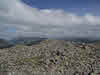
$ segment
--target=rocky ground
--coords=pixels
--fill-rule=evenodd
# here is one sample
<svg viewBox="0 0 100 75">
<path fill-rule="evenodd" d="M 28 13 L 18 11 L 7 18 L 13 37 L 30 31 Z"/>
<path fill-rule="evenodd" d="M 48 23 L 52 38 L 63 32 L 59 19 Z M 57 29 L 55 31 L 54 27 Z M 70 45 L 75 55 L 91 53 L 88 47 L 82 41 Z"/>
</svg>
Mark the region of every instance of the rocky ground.
<svg viewBox="0 0 100 75">
<path fill-rule="evenodd" d="M 52 75 L 96 75 L 95 70 L 95 66 L 97 62 L 96 50 L 96 46 L 93 44 L 87 44 L 83 43 L 79 44 L 74 42 L 61 40 L 44 40 L 46 41 L 42 41 L 40 44 L 29 46 L 17 45 L 16 47 L 1 49 L 0 50 L 0 70 L 1 74 L 0 75 L 42 75 L 43 72 L 44 73 L 48 73 L 44 75 L 51 75 L 52 72 Z M 4 72 L 8 72 L 7 74 Z M 38 74 L 34 74 L 34 73 L 38 73 Z M 39 74 L 40 72 L 41 74 Z"/>
</svg>

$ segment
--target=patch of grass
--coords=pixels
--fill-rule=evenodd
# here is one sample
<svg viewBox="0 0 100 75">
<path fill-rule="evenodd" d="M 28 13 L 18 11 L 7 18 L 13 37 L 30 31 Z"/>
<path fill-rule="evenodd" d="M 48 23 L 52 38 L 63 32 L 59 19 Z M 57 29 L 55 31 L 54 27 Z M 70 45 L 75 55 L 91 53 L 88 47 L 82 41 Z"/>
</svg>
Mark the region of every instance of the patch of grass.
<svg viewBox="0 0 100 75">
<path fill-rule="evenodd" d="M 41 56 L 36 56 L 29 58 L 25 58 L 24 57 L 23 62 L 28 63 L 28 62 L 33 64 L 36 65 L 40 65 L 41 63 L 41 58 L 42 60 Z"/>
<path fill-rule="evenodd" d="M 8 66 L 6 61 L 2 63 L 0 63 L 0 71 L 3 72 L 7 72 L 7 70 Z"/>
<path fill-rule="evenodd" d="M 69 47 L 69 45 L 67 44 L 65 44 L 65 47 Z"/>
<path fill-rule="evenodd" d="M 24 48 L 25 45 L 21 44 L 17 44 L 16 47 L 17 48 Z"/>
</svg>

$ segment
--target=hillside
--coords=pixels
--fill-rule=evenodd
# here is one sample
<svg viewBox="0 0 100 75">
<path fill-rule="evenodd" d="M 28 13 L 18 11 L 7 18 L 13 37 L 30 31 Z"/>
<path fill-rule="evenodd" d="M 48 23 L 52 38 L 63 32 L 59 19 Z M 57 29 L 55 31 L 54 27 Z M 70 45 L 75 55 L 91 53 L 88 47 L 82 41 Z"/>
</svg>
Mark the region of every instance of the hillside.
<svg viewBox="0 0 100 75">
<path fill-rule="evenodd" d="M 77 44 L 76 42 L 60 40 L 47 40 L 40 42 L 40 44 L 33 45 L 31 46 L 17 45 L 14 47 L 2 49 L 0 49 L 0 71 L 3 72 L 7 71 L 12 72 L 24 71 L 24 75 L 29 75 L 26 73 L 29 73 L 31 75 L 35 72 L 56 72 L 60 74 L 61 75 L 91 75 L 95 74 L 94 66 L 95 66 L 97 61 L 96 52 L 96 46 L 95 46 L 92 44 L 84 44 L 86 43 Z"/>
<path fill-rule="evenodd" d="M 12 46 L 21 45 L 25 45 L 30 46 L 34 44 L 38 44 L 42 41 L 47 39 L 47 38 L 33 37 L 16 37 L 18 38 L 14 38 L 10 40 L 2 39 L 4 38 L 0 39 L 0 49 L 14 47 Z"/>
<path fill-rule="evenodd" d="M 0 48 L 8 48 L 13 46 L 13 44 L 9 43 L 9 41 L 4 39 L 0 39 Z"/>
</svg>

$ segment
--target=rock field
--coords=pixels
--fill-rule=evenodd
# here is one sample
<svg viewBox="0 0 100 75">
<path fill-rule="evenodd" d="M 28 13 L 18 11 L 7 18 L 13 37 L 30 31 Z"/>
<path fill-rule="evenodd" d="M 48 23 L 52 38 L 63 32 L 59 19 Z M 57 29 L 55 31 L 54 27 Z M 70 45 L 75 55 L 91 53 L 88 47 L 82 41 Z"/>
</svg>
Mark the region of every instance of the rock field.
<svg viewBox="0 0 100 75">
<path fill-rule="evenodd" d="M 10 48 L 0 49 L 0 70 L 1 74 L 0 75 L 42 75 L 43 72 L 44 73 L 48 73 L 44 75 L 50 75 L 51 72 L 52 74 L 53 75 L 96 75 L 95 71 L 95 67 L 97 62 L 96 50 L 96 46 L 93 44 L 89 44 L 83 43 L 79 44 L 75 42 L 70 41 L 58 40 L 46 40 L 44 41 L 43 41 L 39 44 L 34 45 L 30 46 L 17 45 L 17 46 Z M 38 74 L 33 74 L 36 73 Z M 39 74 L 40 72 L 41 74 Z"/>
</svg>

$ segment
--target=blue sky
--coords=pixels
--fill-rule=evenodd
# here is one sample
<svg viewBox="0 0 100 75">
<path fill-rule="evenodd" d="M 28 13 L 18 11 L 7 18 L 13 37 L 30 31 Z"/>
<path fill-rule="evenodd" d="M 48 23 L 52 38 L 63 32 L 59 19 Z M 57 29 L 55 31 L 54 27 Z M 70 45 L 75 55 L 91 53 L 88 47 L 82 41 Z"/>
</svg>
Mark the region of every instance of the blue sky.
<svg viewBox="0 0 100 75">
<path fill-rule="evenodd" d="M 9 27 L 7 30 L 7 32 L 16 32 L 16 28 L 14 27 Z"/>
<path fill-rule="evenodd" d="M 51 8 L 56 9 L 63 9 L 68 12 L 74 12 L 80 14 L 84 13 L 89 12 L 93 13 L 95 15 L 99 15 L 100 11 L 99 12 L 100 6 L 100 0 L 22 0 L 23 2 L 33 7 L 39 8 L 42 9 L 53 9 Z"/>
</svg>

